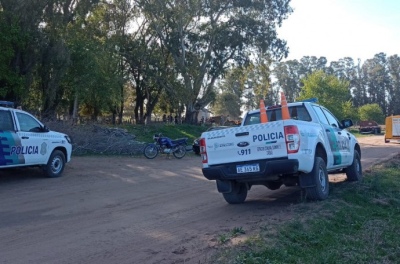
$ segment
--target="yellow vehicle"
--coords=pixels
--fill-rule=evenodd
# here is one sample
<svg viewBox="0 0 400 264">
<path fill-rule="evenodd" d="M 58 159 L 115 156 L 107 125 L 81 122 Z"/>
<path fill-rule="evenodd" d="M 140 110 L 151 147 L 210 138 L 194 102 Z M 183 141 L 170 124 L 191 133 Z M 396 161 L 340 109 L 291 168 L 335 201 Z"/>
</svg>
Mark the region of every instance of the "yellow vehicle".
<svg viewBox="0 0 400 264">
<path fill-rule="evenodd" d="M 390 116 L 386 117 L 385 122 L 385 143 L 388 143 L 392 141 L 400 142 L 400 115 L 395 115 L 397 116 Z"/>
</svg>

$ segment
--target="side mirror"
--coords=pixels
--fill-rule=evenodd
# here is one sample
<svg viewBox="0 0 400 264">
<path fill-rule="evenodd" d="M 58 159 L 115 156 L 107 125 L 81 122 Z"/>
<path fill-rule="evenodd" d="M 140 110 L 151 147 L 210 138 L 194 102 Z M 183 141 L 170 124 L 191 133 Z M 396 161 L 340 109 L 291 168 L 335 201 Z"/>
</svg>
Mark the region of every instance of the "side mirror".
<svg viewBox="0 0 400 264">
<path fill-rule="evenodd" d="M 42 129 L 43 132 L 49 132 L 50 130 L 47 126 L 43 126 Z"/>
<path fill-rule="evenodd" d="M 353 123 L 351 119 L 345 119 L 341 121 L 341 124 L 343 128 L 347 128 L 353 126 Z"/>
</svg>

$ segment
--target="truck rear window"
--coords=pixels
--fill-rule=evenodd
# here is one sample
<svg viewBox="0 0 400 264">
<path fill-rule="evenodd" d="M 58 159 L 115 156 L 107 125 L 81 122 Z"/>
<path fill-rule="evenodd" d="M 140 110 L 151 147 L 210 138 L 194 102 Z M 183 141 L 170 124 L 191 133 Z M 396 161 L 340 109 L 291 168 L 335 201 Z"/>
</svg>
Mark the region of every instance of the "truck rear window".
<svg viewBox="0 0 400 264">
<path fill-rule="evenodd" d="M 297 106 L 290 106 L 288 107 L 291 119 L 306 121 L 311 121 L 311 118 L 307 110 L 304 105 L 299 105 Z M 282 120 L 281 108 L 280 107 L 278 108 L 268 109 L 267 111 L 268 121 L 275 121 Z M 260 114 L 261 113 L 257 112 L 256 113 L 248 114 L 244 123 L 244 125 L 260 124 Z"/>
</svg>

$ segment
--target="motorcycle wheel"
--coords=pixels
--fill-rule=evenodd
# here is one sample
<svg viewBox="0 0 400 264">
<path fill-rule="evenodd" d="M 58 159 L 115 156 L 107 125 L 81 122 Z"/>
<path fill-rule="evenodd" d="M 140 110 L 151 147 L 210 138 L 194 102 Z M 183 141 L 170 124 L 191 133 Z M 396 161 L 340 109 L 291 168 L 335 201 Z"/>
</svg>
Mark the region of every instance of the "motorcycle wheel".
<svg viewBox="0 0 400 264">
<path fill-rule="evenodd" d="M 144 156 L 149 159 L 153 159 L 157 156 L 159 152 L 157 146 L 153 144 L 149 144 L 144 148 L 143 152 Z"/>
<path fill-rule="evenodd" d="M 175 158 L 179 159 L 183 158 L 186 154 L 186 146 L 182 145 L 179 145 L 173 153 L 173 154 Z"/>
</svg>

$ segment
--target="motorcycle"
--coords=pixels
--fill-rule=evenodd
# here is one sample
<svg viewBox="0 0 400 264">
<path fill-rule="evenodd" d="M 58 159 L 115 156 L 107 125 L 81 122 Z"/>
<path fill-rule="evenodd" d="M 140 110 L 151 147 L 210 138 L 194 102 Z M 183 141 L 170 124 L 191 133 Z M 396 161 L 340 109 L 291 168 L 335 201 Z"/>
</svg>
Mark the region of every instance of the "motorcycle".
<svg viewBox="0 0 400 264">
<path fill-rule="evenodd" d="M 153 135 L 154 143 L 147 144 L 143 151 L 144 156 L 149 159 L 155 158 L 159 153 L 164 154 L 168 154 L 168 155 L 172 153 L 175 158 L 179 159 L 183 158 L 186 154 L 186 147 L 188 138 L 183 138 L 172 140 L 169 137 L 164 137 L 161 133 Z"/>
</svg>

